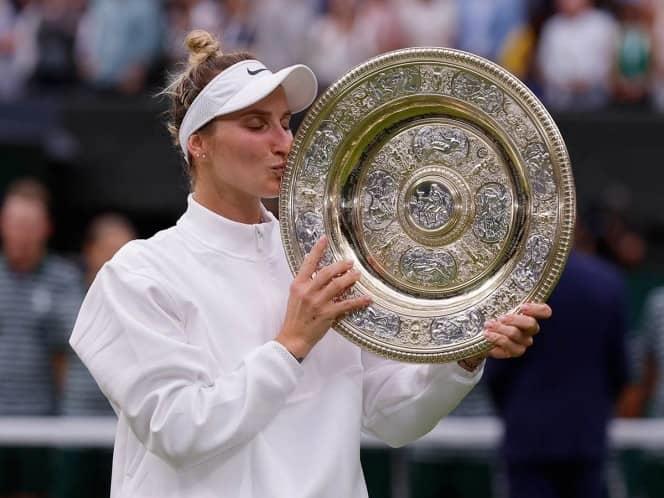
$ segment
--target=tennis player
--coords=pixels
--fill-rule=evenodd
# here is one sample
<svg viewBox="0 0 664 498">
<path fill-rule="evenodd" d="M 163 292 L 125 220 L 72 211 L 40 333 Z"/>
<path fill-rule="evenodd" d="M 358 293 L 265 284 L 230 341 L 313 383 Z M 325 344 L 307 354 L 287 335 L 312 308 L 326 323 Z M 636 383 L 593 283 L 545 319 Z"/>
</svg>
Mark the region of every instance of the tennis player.
<svg viewBox="0 0 664 498">
<path fill-rule="evenodd" d="M 192 180 L 187 209 L 175 226 L 144 240 L 130 242 L 100 271 L 85 300 L 70 341 L 118 413 L 111 498 L 327 498 L 355 498 L 368 496 L 360 464 L 360 432 L 371 434 L 393 446 L 401 446 L 427 433 L 470 391 L 482 374 L 483 358 L 438 365 L 410 365 L 385 360 L 363 350 L 329 329 L 336 318 L 370 304 L 370 298 L 334 299 L 360 278 L 350 261 L 340 261 L 315 272 L 328 242 L 323 237 L 306 257 L 297 276 L 292 278 L 281 243 L 278 221 L 261 205 L 261 198 L 277 197 L 292 139 L 289 123 L 291 115 L 308 107 L 316 97 L 317 81 L 310 68 L 297 64 L 274 73 L 247 54 L 222 54 L 216 40 L 206 32 L 194 31 L 185 40 L 190 52 L 189 65 L 166 90 L 172 101 L 170 129 L 182 151 Z M 537 321 L 552 313 L 546 304 L 527 304 L 520 315 L 510 315 L 486 324 L 486 336 L 495 346 L 488 354 L 499 359 L 522 355 L 539 329 Z"/>
</svg>

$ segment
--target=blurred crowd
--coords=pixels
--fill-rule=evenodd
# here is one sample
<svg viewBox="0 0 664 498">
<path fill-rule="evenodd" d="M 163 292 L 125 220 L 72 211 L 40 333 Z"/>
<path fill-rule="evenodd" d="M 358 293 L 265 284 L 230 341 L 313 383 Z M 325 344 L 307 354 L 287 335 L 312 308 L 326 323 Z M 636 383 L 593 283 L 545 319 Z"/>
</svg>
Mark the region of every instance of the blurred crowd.
<svg viewBox="0 0 664 498">
<path fill-rule="evenodd" d="M 111 213 L 100 214 L 90 221 L 79 259 L 65 258 L 48 251 L 48 242 L 54 230 L 50 212 L 51 196 L 44 184 L 26 177 L 10 184 L 5 191 L 0 214 L 0 236 L 3 242 L 0 257 L 0 416 L 113 416 L 113 410 L 80 360 L 73 353 L 67 342 L 86 290 L 102 266 L 115 252 L 136 235 L 130 222 L 119 214 Z M 91 498 L 109 495 L 111 461 L 111 451 L 107 449 L 76 450 L 23 447 L 0 447 L 0 498 L 58 497 L 63 498 Z"/>
<path fill-rule="evenodd" d="M 205 0 L 0 0 L 0 98 L 7 100 L 24 95 L 84 91 L 137 94 L 162 84 L 164 73 L 184 57 L 183 39 L 190 29 L 201 28 L 216 34 L 223 42 L 224 51 L 249 50 L 274 69 L 293 63 L 306 63 L 316 71 L 323 89 L 356 65 L 379 53 L 410 46 L 437 46 L 458 48 L 495 60 L 526 82 L 555 110 L 593 110 L 613 103 L 646 105 L 664 111 L 664 0 Z"/>
</svg>

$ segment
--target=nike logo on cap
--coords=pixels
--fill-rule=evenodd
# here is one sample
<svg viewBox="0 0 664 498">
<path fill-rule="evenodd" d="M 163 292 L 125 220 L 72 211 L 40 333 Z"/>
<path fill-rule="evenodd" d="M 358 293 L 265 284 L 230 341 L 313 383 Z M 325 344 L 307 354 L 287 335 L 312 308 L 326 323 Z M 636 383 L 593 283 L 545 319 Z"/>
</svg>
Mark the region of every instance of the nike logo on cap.
<svg viewBox="0 0 664 498">
<path fill-rule="evenodd" d="M 261 68 L 254 70 L 253 71 L 248 68 L 247 67 L 247 71 L 249 75 L 255 75 L 263 71 L 267 71 L 267 68 Z"/>
</svg>

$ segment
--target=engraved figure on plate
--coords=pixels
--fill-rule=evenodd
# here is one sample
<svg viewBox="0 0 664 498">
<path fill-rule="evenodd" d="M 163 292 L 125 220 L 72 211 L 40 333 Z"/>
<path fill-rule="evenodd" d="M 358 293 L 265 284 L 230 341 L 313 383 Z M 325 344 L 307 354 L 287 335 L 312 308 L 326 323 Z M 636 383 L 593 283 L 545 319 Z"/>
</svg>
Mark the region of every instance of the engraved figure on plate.
<svg viewBox="0 0 664 498">
<path fill-rule="evenodd" d="M 511 204 L 511 197 L 504 185 L 496 183 L 489 183 L 482 186 L 476 193 L 475 200 L 477 214 L 473 229 L 478 238 L 484 242 L 491 243 L 499 242 L 504 239 L 508 232 L 509 208 Z"/>
<path fill-rule="evenodd" d="M 555 193 L 556 187 L 550 160 L 550 156 L 544 144 L 539 142 L 529 144 L 526 148 L 525 155 L 526 163 L 531 176 L 532 185 L 536 194 L 543 198 L 549 197 Z"/>
<path fill-rule="evenodd" d="M 515 270 L 513 276 L 513 280 L 516 286 L 523 290 L 527 290 L 535 286 L 542 272 L 551 249 L 551 244 L 548 239 L 540 235 L 534 235 L 527 240 L 525 251 L 524 258 L 520 261 Z"/>
<path fill-rule="evenodd" d="M 398 316 L 392 313 L 380 311 L 371 306 L 360 310 L 356 311 L 348 315 L 350 322 L 365 333 L 379 337 L 386 338 L 393 338 L 398 335 L 400 327 L 400 320 Z"/>
<path fill-rule="evenodd" d="M 425 126 L 418 130 L 413 141 L 413 148 L 417 159 L 421 162 L 431 162 L 456 163 L 463 159 L 467 155 L 469 147 L 468 140 L 465 134 L 461 131 L 457 129 L 444 126 Z"/>
<path fill-rule="evenodd" d="M 304 171 L 306 175 L 315 179 L 321 178 L 328 168 L 335 150 L 342 139 L 341 133 L 335 129 L 332 124 L 327 123 L 316 131 L 315 135 L 304 159 Z"/>
<path fill-rule="evenodd" d="M 388 226 L 395 218 L 396 204 L 396 182 L 393 177 L 386 172 L 381 170 L 377 170 L 370 173 L 367 178 L 366 187 L 362 200 L 362 212 L 364 220 L 364 225 L 371 230 L 381 230 Z"/>
<path fill-rule="evenodd" d="M 320 237 L 324 232 L 324 224 L 321 216 L 311 211 L 307 211 L 300 214 L 296 220 L 295 226 L 297 239 L 302 243 L 305 252 L 308 253 Z"/>
<path fill-rule="evenodd" d="M 454 201 L 452 195 L 447 187 L 437 182 L 422 182 L 411 195 L 408 205 L 408 211 L 411 217 L 416 224 L 425 229 L 434 230 L 443 226 L 449 221 L 452 215 Z"/>
<path fill-rule="evenodd" d="M 504 96 L 501 90 L 494 84 L 473 75 L 464 72 L 460 72 L 453 78 L 452 87 L 452 91 L 453 95 L 463 100 L 469 101 L 476 104 L 487 113 L 494 114 L 498 113 L 502 108 L 504 100 Z"/>
<path fill-rule="evenodd" d="M 401 258 L 400 263 L 400 269 L 405 278 L 416 284 L 433 286 L 438 285 L 443 285 L 453 280 L 457 274 L 457 265 L 455 259 L 449 252 L 438 250 L 428 250 L 421 247 L 414 247 L 405 252 Z"/>
<path fill-rule="evenodd" d="M 372 80 L 371 85 L 378 100 L 392 99 L 402 95 L 415 93 L 420 89 L 421 81 L 419 70 L 415 68 L 399 68 L 401 69 L 381 72 Z"/>
<path fill-rule="evenodd" d="M 476 335 L 482 331 L 484 322 L 484 317 L 479 310 L 474 310 L 469 313 L 453 318 L 439 318 L 434 320 L 431 326 L 431 335 L 433 340 L 437 343 L 442 344 L 446 344 L 463 339 L 465 337 L 471 337 Z"/>
</svg>

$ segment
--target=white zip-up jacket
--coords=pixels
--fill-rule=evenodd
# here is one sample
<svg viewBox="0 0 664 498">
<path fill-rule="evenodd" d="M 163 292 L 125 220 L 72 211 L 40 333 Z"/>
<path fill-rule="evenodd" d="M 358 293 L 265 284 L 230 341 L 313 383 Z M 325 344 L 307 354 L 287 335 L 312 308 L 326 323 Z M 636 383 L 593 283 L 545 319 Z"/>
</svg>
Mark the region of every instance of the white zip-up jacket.
<svg viewBox="0 0 664 498">
<path fill-rule="evenodd" d="M 284 318 L 292 278 L 281 243 L 278 222 L 266 211 L 270 221 L 256 225 L 241 224 L 219 217 L 190 198 L 188 209 L 175 226 L 147 240 L 130 242 L 100 271 L 83 304 L 70 342 L 110 401 L 119 417 L 113 463 L 111 498 L 352 498 L 368 496 L 359 461 L 361 430 L 397 447 L 424 435 L 464 397 L 481 376 L 482 367 L 470 374 L 455 363 L 439 365 L 411 365 L 388 361 L 360 349 L 333 331 L 328 332 L 301 364 L 275 340 Z"/>
</svg>

